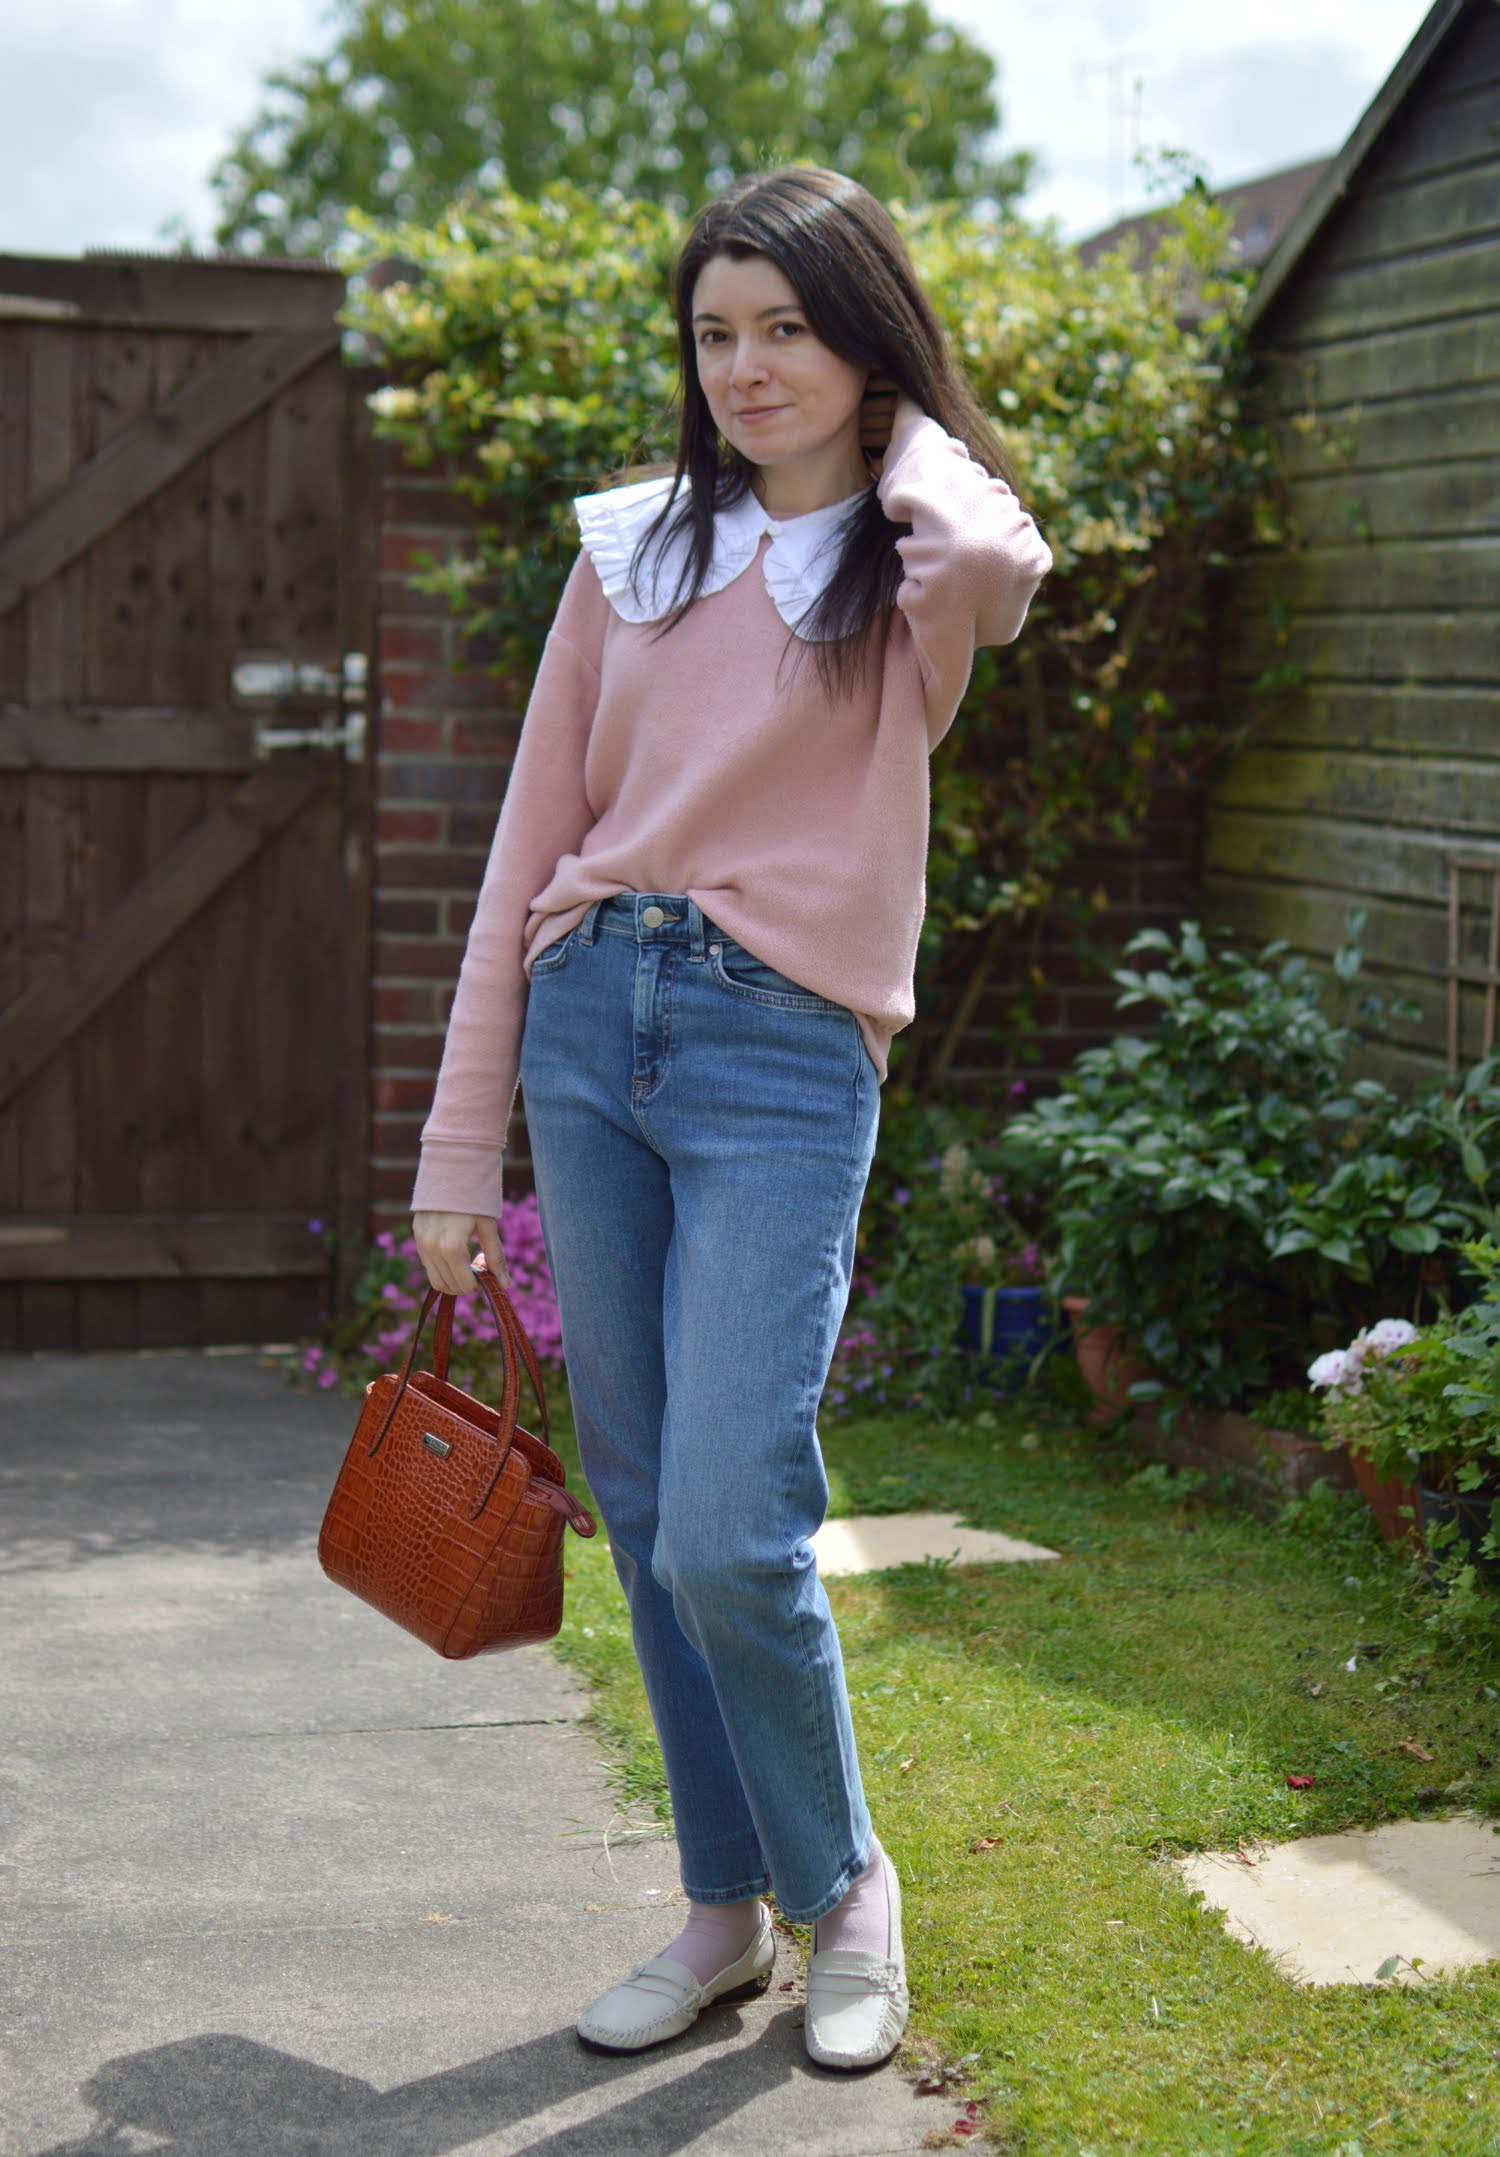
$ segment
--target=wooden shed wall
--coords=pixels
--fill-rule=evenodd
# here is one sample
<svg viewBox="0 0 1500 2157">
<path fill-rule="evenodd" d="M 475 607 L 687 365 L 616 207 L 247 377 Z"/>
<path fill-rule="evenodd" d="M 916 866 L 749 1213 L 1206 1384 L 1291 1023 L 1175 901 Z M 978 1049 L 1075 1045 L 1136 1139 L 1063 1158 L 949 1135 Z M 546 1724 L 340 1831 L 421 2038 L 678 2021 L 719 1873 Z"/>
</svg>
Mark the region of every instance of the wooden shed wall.
<svg viewBox="0 0 1500 2157">
<path fill-rule="evenodd" d="M 1500 6 L 1467 10 L 1259 326 L 1261 397 L 1287 479 L 1296 548 L 1246 568 L 1222 632 L 1223 678 L 1232 715 L 1251 729 L 1210 798 L 1204 844 L 1205 906 L 1212 917 L 1327 958 L 1353 905 L 1368 909 L 1364 944 L 1375 986 L 1416 997 L 1424 1013 L 1382 1060 L 1399 1076 L 1428 1076 L 1446 1060 L 1447 854 L 1492 849 L 1500 866 Z M 1487 877 L 1465 876 L 1462 930 L 1467 963 L 1484 961 L 1491 896 Z M 1463 1054 L 1476 1052 L 1483 1017 L 1481 988 L 1463 990 Z M 1290 664 L 1301 677 L 1278 692 L 1263 677 Z"/>
</svg>

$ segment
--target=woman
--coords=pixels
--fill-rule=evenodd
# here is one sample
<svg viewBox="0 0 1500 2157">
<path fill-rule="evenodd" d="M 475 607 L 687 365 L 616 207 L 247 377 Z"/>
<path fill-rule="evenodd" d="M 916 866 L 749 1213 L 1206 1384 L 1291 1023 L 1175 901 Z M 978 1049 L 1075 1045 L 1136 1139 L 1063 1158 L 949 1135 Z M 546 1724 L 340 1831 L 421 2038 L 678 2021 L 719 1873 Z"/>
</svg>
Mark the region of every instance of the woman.
<svg viewBox="0 0 1500 2157">
<path fill-rule="evenodd" d="M 809 1545 L 827 1504 L 814 1418 L 845 1308 L 889 1042 L 911 1018 L 929 822 L 927 757 L 950 726 L 978 644 L 1013 641 L 1051 556 L 1012 490 L 996 440 L 955 366 L 893 222 L 867 192 L 839 174 L 799 167 L 740 182 L 696 219 L 675 273 L 683 400 L 676 473 L 579 500 L 581 544 L 538 671 L 461 972 L 413 1201 L 415 1239 L 434 1287 L 472 1290 L 471 1244 L 498 1274 L 502 1142 L 518 1074 L 584 1469 L 609 1533 L 669 1779 L 689 1918 L 679 1937 L 587 2008 L 577 2030 L 592 2047 L 633 2052 L 686 2031 L 707 2002 L 765 1989 L 775 1954 L 764 1893 L 813 1930 L 805 2028 L 811 2058 L 834 2069 L 877 2065 L 898 2043 L 908 2014 L 898 1881 L 865 1808 L 836 1631 Z"/>
</svg>

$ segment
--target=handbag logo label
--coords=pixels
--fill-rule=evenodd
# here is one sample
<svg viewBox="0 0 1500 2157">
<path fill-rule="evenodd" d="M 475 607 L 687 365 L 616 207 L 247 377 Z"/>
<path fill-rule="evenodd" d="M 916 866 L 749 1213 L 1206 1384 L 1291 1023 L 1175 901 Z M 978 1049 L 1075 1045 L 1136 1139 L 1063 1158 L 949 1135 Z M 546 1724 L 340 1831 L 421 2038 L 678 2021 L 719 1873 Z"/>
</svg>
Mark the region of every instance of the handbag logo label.
<svg viewBox="0 0 1500 2157">
<path fill-rule="evenodd" d="M 422 1435 L 423 1445 L 442 1457 L 446 1457 L 450 1454 L 452 1449 L 450 1443 L 431 1431 L 424 1431 Z"/>
</svg>

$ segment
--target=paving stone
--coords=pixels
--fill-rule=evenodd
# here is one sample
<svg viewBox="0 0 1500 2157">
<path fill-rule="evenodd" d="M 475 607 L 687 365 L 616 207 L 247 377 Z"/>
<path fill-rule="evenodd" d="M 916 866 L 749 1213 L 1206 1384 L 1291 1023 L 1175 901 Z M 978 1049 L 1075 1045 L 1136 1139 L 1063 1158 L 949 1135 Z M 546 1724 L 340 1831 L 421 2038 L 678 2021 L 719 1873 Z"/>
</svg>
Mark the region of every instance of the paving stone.
<svg viewBox="0 0 1500 2157">
<path fill-rule="evenodd" d="M 1500 1837 L 1489 1822 L 1467 1813 L 1442 1821 L 1405 1821 L 1249 1849 L 1245 1856 L 1216 1851 L 1172 1861 L 1184 1880 L 1224 1915 L 1231 1935 L 1272 1955 L 1288 1978 L 1308 1984 L 1369 1983 L 1392 1956 L 1402 1957 L 1392 1979 L 1407 1982 L 1500 1958 Z"/>
<path fill-rule="evenodd" d="M 679 2043 L 617 2060 L 584 2052 L 572 2029 L 581 2004 L 667 1941 L 679 1922 L 676 1852 L 656 1822 L 622 1815 L 578 1685 L 544 1648 L 448 1665 L 323 1578 L 314 1555 L 317 1525 L 353 1420 L 350 1402 L 293 1393 L 252 1358 L 95 1356 L 0 1359 L 0 2157 L 523 2157 L 915 2157 L 932 2120 L 897 2065 L 875 2075 L 829 2076 L 806 2059 L 799 1945 L 782 1936 L 774 1982 L 761 2000 L 715 2004 Z"/>
<path fill-rule="evenodd" d="M 964 1526 L 957 1514 L 928 1512 L 827 1520 L 812 1540 L 821 1576 L 830 1577 L 876 1571 L 905 1564 L 948 1560 L 967 1565 L 1056 1559 L 1057 1551 L 997 1532 Z"/>
</svg>

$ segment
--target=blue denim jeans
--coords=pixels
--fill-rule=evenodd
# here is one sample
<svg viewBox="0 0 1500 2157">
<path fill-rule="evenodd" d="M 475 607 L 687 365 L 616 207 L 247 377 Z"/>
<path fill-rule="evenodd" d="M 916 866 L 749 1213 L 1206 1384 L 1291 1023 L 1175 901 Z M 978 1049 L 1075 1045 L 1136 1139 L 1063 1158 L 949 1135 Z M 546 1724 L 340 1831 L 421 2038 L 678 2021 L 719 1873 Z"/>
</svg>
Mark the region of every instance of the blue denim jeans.
<svg viewBox="0 0 1500 2157">
<path fill-rule="evenodd" d="M 772 1888 L 786 1917 L 806 1923 L 830 1911 L 868 1860 L 870 1835 L 836 1630 L 809 1543 L 828 1501 L 815 1417 L 850 1290 L 857 1220 L 878 1127 L 878 1078 L 852 1013 L 760 963 L 681 894 L 629 893 L 599 903 L 534 964 L 522 1046 L 521 1081 L 543 1230 L 556 1288 L 582 1464 L 609 1535 L 670 1785 L 684 1888 L 693 1901 L 723 1904 Z"/>
</svg>

